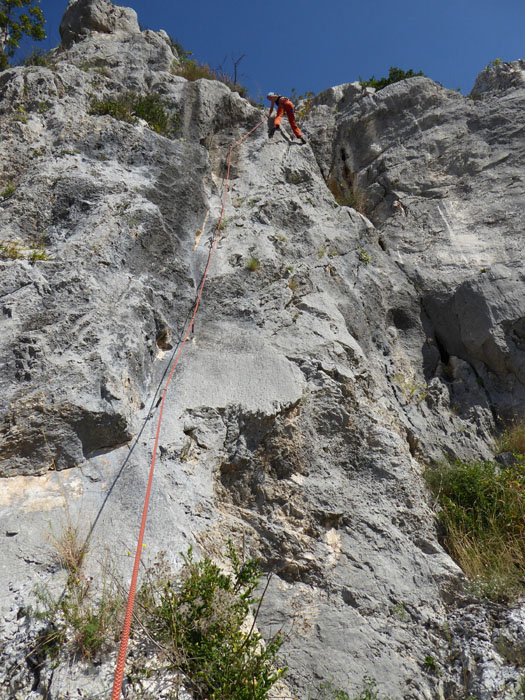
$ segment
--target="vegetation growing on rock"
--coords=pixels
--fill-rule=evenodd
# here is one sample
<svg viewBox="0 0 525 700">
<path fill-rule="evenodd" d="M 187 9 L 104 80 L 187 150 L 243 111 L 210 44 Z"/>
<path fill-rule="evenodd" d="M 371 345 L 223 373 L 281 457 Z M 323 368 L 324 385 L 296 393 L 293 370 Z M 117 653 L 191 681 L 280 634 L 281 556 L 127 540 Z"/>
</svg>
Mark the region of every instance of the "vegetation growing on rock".
<svg viewBox="0 0 525 700">
<path fill-rule="evenodd" d="M 27 36 L 35 40 L 42 40 L 46 38 L 44 27 L 44 16 L 38 4 L 40 0 L 0 0 L 0 71 L 8 66 L 8 57 L 12 56 L 19 47 L 22 36 Z"/>
<path fill-rule="evenodd" d="M 237 66 L 234 61 L 235 73 L 233 78 L 221 69 L 212 68 L 211 66 L 192 57 L 192 52 L 187 51 L 176 41 L 171 39 L 172 43 L 178 54 L 178 60 L 173 62 L 172 68 L 172 72 L 185 78 L 190 81 L 205 79 L 218 81 L 227 85 L 232 91 L 237 93 L 244 97 L 248 97 L 248 89 L 237 81 Z"/>
<path fill-rule="evenodd" d="M 440 505 L 440 520 L 445 530 L 444 543 L 450 553 L 471 580 L 479 585 L 481 592 L 490 597 L 504 600 L 519 595 L 524 592 L 525 562 L 525 540 L 524 535 L 525 513 L 525 455 L 517 454 L 513 463 L 507 467 L 491 461 L 480 461 L 464 462 L 457 460 L 439 463 L 426 472 L 426 479 Z"/>
<path fill-rule="evenodd" d="M 171 116 L 167 110 L 166 106 L 158 94 L 152 93 L 142 95 L 129 91 L 109 98 L 100 99 L 92 97 L 89 113 L 95 115 L 108 115 L 116 119 L 130 123 L 136 123 L 138 119 L 143 119 L 154 132 L 170 137 L 176 134 L 178 126 L 178 120 L 176 116 Z"/>
<path fill-rule="evenodd" d="M 207 558 L 195 562 L 191 548 L 183 557 L 184 564 L 176 577 L 172 574 L 163 556 L 149 569 L 137 594 L 134 642 L 134 660 L 129 679 L 139 692 L 145 681 L 154 677 L 182 678 L 196 700 L 213 697 L 226 700 L 264 700 L 272 686 L 287 670 L 278 666 L 278 653 L 282 643 L 280 633 L 265 641 L 256 628 L 257 614 L 264 596 L 256 593 L 263 575 L 255 560 L 241 561 L 233 546 L 229 543 L 228 556 L 231 572 L 226 572 Z M 98 578 L 99 584 L 86 574 L 85 561 L 87 546 L 78 529 L 68 524 L 59 537 L 53 537 L 59 565 L 68 573 L 65 588 L 60 595 L 54 597 L 46 586 L 36 588 L 38 604 L 31 614 L 46 625 L 31 653 L 52 659 L 79 658 L 85 661 L 100 661 L 118 646 L 125 602 L 112 567 L 106 561 Z"/>
<path fill-rule="evenodd" d="M 364 87 L 371 87 L 377 90 L 380 90 L 388 85 L 413 77 L 425 75 L 422 71 L 415 72 L 411 69 L 405 71 L 397 67 L 390 67 L 390 68 L 388 77 L 384 77 L 377 79 L 373 75 L 367 80 L 363 80 L 359 75 L 359 80 L 363 88 Z"/>
</svg>

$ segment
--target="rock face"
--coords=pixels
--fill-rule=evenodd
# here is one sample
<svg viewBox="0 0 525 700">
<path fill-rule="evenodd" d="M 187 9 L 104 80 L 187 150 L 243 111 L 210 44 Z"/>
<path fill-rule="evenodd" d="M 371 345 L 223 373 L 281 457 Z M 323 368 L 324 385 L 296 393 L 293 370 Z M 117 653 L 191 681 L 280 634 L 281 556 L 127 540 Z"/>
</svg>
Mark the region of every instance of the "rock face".
<svg viewBox="0 0 525 700">
<path fill-rule="evenodd" d="M 122 32 L 124 34 L 132 34 L 140 32 L 136 14 L 134 10 L 113 5 L 104 0 L 71 0 L 67 7 L 60 26 L 60 36 L 64 45 L 69 46 L 74 42 L 84 40 L 90 33 L 97 32 L 111 34 Z"/>
<path fill-rule="evenodd" d="M 523 62 L 485 69 L 470 100 L 417 77 L 374 92 L 350 83 L 318 94 L 305 124 L 312 146 L 302 146 L 261 126 L 235 151 L 224 225 L 194 330 L 167 397 L 146 540 L 146 559 L 165 549 L 176 564 L 189 543 L 220 561 L 229 538 L 275 573 L 258 621 L 263 632 L 283 626 L 289 686 L 297 697 L 310 698 L 321 680 L 357 684 L 368 674 L 388 696 L 413 700 L 512 697 L 519 684 L 525 630 L 523 608 L 486 607 L 466 592 L 464 576 L 439 544 L 432 509 L 421 475 L 425 463 L 444 454 L 467 459 L 492 456 L 494 432 L 500 419 L 523 414 L 525 399 L 525 321 L 523 245 L 524 213 Z M 177 58 L 165 33 L 140 32 L 134 12 L 101 0 L 79 0 L 68 5 L 61 27 L 63 45 L 54 52 L 52 67 L 12 68 L 0 74 L 1 169 L 1 388 L 0 458 L 3 553 L 0 580 L 0 603 L 5 618 L 0 697 L 37 699 L 109 694 L 112 663 L 90 669 L 38 668 L 26 659 L 28 641 L 38 633 L 25 613 L 37 582 L 59 589 L 66 578 L 54 560 L 49 535 L 70 521 L 92 530 L 89 561 L 95 571 L 108 549 L 126 580 L 129 574 L 127 551 L 134 548 L 157 415 L 158 389 L 178 342 L 202 275 L 220 210 L 225 160 L 230 144 L 263 118 L 263 112 L 217 81 L 188 82 L 171 71 Z M 153 132 L 143 120 L 130 123 L 91 113 L 93 94 L 110 99 L 129 90 L 162 96 L 177 130 L 171 138 Z"/>
</svg>

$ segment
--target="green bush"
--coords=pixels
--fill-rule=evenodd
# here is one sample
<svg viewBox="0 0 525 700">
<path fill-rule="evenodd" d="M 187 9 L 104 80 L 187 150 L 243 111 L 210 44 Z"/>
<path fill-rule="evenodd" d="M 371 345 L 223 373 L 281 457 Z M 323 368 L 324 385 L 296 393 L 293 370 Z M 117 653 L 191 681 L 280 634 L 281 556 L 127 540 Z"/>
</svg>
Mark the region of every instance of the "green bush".
<svg viewBox="0 0 525 700">
<path fill-rule="evenodd" d="M 108 115 L 116 119 L 130 123 L 135 123 L 138 118 L 144 119 L 152 130 L 158 133 L 169 137 L 174 135 L 178 127 L 178 116 L 173 117 L 166 110 L 166 106 L 159 95 L 152 93 L 145 95 L 140 95 L 132 91 L 128 91 L 112 98 L 104 99 L 92 98 L 88 114 L 99 115 Z"/>
<path fill-rule="evenodd" d="M 272 686 L 285 670 L 276 668 L 277 654 L 281 645 L 281 637 L 277 635 L 264 644 L 261 635 L 254 631 L 254 624 L 249 625 L 248 616 L 254 605 L 261 602 L 254 594 L 262 575 L 255 561 L 240 562 L 234 548 L 229 544 L 229 557 L 232 573 L 226 573 L 208 559 L 194 562 L 191 548 L 185 556 L 179 585 L 163 573 L 156 581 L 144 583 L 138 592 L 137 602 L 143 612 L 143 622 L 150 636 L 163 650 L 169 662 L 169 668 L 183 672 L 196 699 L 213 698 L 217 700 L 263 700 Z"/>
<path fill-rule="evenodd" d="M 153 130 L 160 134 L 167 134 L 172 126 L 172 119 L 166 111 L 163 103 L 159 96 L 155 94 L 150 94 L 138 98 L 134 107 L 136 117 L 144 119 Z"/>
<path fill-rule="evenodd" d="M 406 79 L 417 76 L 425 76 L 422 71 L 417 72 L 417 73 L 410 69 L 406 72 L 399 68 L 395 67 L 390 67 L 389 73 L 388 77 L 377 79 L 373 76 L 367 80 L 362 80 L 361 76 L 358 77 L 362 87 L 371 87 L 379 90 L 389 85 L 400 81 Z"/>
<path fill-rule="evenodd" d="M 468 576 L 481 585 L 480 590 L 490 597 L 497 599 L 511 597 L 522 592 L 525 573 L 525 540 L 524 535 L 525 513 L 525 459 L 520 458 L 513 467 L 504 467 L 489 461 L 462 462 L 458 461 L 439 463 L 425 472 L 425 477 L 441 508 L 439 517 L 444 527 L 444 543 L 449 552 Z"/>
</svg>

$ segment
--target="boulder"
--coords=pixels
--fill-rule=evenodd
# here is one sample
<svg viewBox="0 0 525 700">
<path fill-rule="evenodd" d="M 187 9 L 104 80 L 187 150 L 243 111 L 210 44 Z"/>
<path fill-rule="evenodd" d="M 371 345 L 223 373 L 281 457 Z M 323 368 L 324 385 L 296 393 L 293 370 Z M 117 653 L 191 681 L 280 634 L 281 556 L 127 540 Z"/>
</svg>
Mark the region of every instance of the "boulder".
<svg viewBox="0 0 525 700">
<path fill-rule="evenodd" d="M 69 47 L 72 43 L 82 41 L 90 32 L 98 32 L 110 34 L 120 32 L 127 34 L 135 34 L 141 32 L 134 9 L 117 6 L 108 0 L 70 0 L 61 22 L 59 30 L 63 45 Z"/>
</svg>

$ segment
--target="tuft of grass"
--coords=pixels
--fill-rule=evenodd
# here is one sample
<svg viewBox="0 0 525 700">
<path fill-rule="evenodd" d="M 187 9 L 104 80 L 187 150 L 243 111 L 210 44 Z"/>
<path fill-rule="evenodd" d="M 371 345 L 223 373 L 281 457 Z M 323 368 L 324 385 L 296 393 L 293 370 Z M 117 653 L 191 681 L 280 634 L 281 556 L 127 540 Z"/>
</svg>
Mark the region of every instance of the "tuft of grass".
<svg viewBox="0 0 525 700">
<path fill-rule="evenodd" d="M 426 470 L 424 476 L 441 509 L 439 516 L 445 532 L 444 545 L 481 594 L 494 600 L 508 600 L 522 593 L 525 574 L 525 540 L 524 536 L 525 510 L 525 459 L 521 458 L 511 467 L 504 467 L 489 461 L 462 462 L 458 460 L 450 462 L 442 462 Z"/>
<path fill-rule="evenodd" d="M 113 647 L 118 640 L 124 608 L 124 599 L 117 587 L 114 573 L 107 561 L 103 564 L 100 578 L 100 587 L 95 586 L 92 578 L 86 576 L 84 569 L 85 559 L 88 549 L 86 540 L 80 534 L 80 528 L 73 526 L 68 514 L 67 522 L 58 535 L 51 533 L 51 538 L 58 563 L 67 573 L 67 580 L 64 591 L 57 597 L 51 594 L 47 586 L 41 585 L 35 589 L 37 608 L 30 611 L 36 618 L 47 623 L 46 628 L 37 641 L 37 648 L 52 659 L 62 653 L 87 661 L 96 660 Z"/>
<path fill-rule="evenodd" d="M 497 441 L 497 446 L 498 452 L 508 451 L 520 455 L 525 455 L 525 420 L 521 420 L 516 422 L 509 428 L 503 432 Z"/>
<path fill-rule="evenodd" d="M 58 563 L 68 573 L 70 577 L 77 578 L 82 570 L 85 557 L 87 553 L 87 543 L 80 533 L 79 527 L 72 524 L 69 517 L 58 537 L 51 531 L 51 539 L 54 546 Z"/>
<path fill-rule="evenodd" d="M 0 193 L 0 198 L 3 200 L 10 198 L 14 193 L 16 191 L 16 187 L 11 179 L 9 179 L 6 187 Z"/>
<path fill-rule="evenodd" d="M 64 593 L 57 599 L 52 596 L 47 588 L 39 587 L 35 591 L 39 607 L 33 613 L 35 617 L 48 623 L 47 629 L 37 642 L 51 658 L 55 658 L 64 651 L 74 658 L 90 661 L 98 659 L 106 652 L 113 648 L 118 640 L 125 601 L 107 573 L 103 574 L 102 589 L 95 591 L 91 580 L 86 578 L 79 572 L 79 576 L 75 578 L 70 576 Z"/>
<path fill-rule="evenodd" d="M 437 673 L 439 669 L 438 664 L 434 657 L 432 655 L 428 654 L 427 654 L 423 662 L 423 665 L 426 670 L 433 673 Z"/>
<path fill-rule="evenodd" d="M 252 256 L 247 260 L 246 265 L 246 267 L 249 271 L 254 272 L 258 270 L 261 266 L 261 264 L 258 258 L 254 256 Z"/>
<path fill-rule="evenodd" d="M 110 98 L 99 99 L 93 96 L 88 114 L 97 115 L 108 115 L 116 119 L 130 123 L 135 123 L 139 118 L 145 120 L 152 130 L 164 136 L 173 137 L 179 126 L 179 117 L 170 115 L 160 96 L 155 93 L 140 95 L 132 91 L 128 91 Z"/>
<path fill-rule="evenodd" d="M 24 124 L 28 123 L 27 122 L 27 110 L 25 106 L 24 105 L 20 105 L 15 109 L 14 116 L 14 120 Z"/>
<path fill-rule="evenodd" d="M 33 244 L 30 252 L 27 259 L 32 262 L 41 261 L 46 261 L 50 259 L 46 251 L 44 243 L 44 238 L 46 234 L 43 233 L 38 241 Z"/>
<path fill-rule="evenodd" d="M 299 284 L 295 278 L 296 277 L 291 277 L 288 281 L 288 286 L 292 293 L 293 294 L 298 290 Z"/>
<path fill-rule="evenodd" d="M 327 180 L 327 185 L 334 198 L 338 205 L 350 207 L 365 215 L 367 214 L 368 200 L 366 193 L 357 187 L 352 183 L 348 183 L 337 180 L 330 175 Z"/>
<path fill-rule="evenodd" d="M 357 250 L 359 261 L 363 263 L 365 265 L 367 265 L 373 262 L 373 260 L 369 253 L 363 248 L 358 248 Z"/>
<path fill-rule="evenodd" d="M 0 242 L 0 259 L 7 260 L 26 259 L 32 262 L 40 260 L 49 260 L 43 241 L 44 234 L 37 242 L 33 243 L 29 251 L 25 248 L 23 248 L 19 242 L 6 240 Z"/>
</svg>

